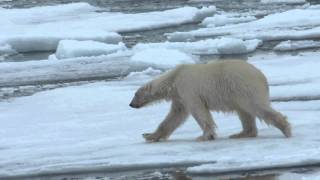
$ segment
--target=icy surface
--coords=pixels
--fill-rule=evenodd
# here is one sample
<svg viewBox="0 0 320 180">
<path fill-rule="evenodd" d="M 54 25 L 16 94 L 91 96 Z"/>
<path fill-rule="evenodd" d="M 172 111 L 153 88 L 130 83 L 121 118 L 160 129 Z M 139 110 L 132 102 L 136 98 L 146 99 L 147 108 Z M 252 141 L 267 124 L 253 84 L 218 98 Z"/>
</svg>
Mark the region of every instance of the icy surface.
<svg viewBox="0 0 320 180">
<path fill-rule="evenodd" d="M 174 67 L 179 64 L 191 64 L 196 62 L 197 58 L 180 51 L 179 50 L 162 48 L 147 48 L 149 49 L 144 49 L 139 51 L 134 54 L 131 58 L 132 61 L 143 62 L 150 64 L 154 64 L 165 68 L 170 68 Z"/>
<path fill-rule="evenodd" d="M 208 27 L 223 26 L 229 24 L 234 24 L 247 22 L 252 21 L 257 19 L 253 16 L 237 16 L 233 15 L 231 16 L 227 14 L 222 14 L 220 15 L 215 15 L 211 17 L 208 17 L 203 20 L 201 24 L 202 24 Z"/>
<path fill-rule="evenodd" d="M 84 57 L 68 59 L 61 61 L 43 60 L 39 61 L 17 62 L 0 63 L 0 87 L 7 86 L 32 85 L 42 83 L 51 83 L 64 81 L 74 81 L 96 79 L 102 79 L 114 78 L 124 76 L 133 71 L 139 71 L 155 66 L 141 62 L 135 62 L 130 60 L 128 55 L 124 53 L 116 54 L 115 52 L 114 54 L 91 57 Z"/>
<path fill-rule="evenodd" d="M 0 43 L 0 55 L 3 54 L 8 54 L 6 55 L 11 54 L 17 53 L 16 52 L 16 51 L 12 49 L 10 45 L 6 44 L 2 44 L 2 46 Z"/>
<path fill-rule="evenodd" d="M 320 62 L 317 56 L 320 54 L 318 53 L 302 53 L 297 56 L 291 55 L 293 56 L 284 56 L 286 57 L 276 56 L 266 57 L 263 59 L 249 59 L 250 63 L 254 64 L 256 66 L 264 72 L 268 79 L 270 84 L 277 85 L 285 84 L 290 85 L 313 82 L 318 80 L 320 75 L 317 69 L 320 67 Z"/>
<path fill-rule="evenodd" d="M 121 41 L 121 36 L 115 32 L 126 32 L 148 30 L 158 28 L 174 26 L 186 23 L 197 22 L 201 22 L 205 17 L 210 16 L 215 13 L 215 6 L 205 7 L 200 9 L 192 7 L 186 7 L 162 11 L 144 13 L 128 14 L 109 12 L 95 12 L 99 9 L 86 3 L 74 3 L 70 4 L 22 9 L 6 9 L 0 8 L 0 16 L 5 18 L 0 18 L 1 27 L 0 40 L 12 46 L 12 48 L 19 52 L 40 51 L 50 51 L 55 50 L 59 41 L 64 39 L 83 40 L 92 40 L 110 43 L 116 43 Z"/>
<path fill-rule="evenodd" d="M 306 173 L 285 173 L 279 176 L 279 180 L 289 180 L 287 179 L 294 180 L 319 180 L 320 178 L 320 173 L 318 172 L 308 172 Z"/>
<path fill-rule="evenodd" d="M 149 48 L 164 48 L 177 49 L 183 51 L 187 53 L 198 54 L 241 54 L 251 52 L 255 50 L 261 43 L 261 41 L 259 40 L 250 40 L 244 41 L 240 39 L 232 38 L 219 38 L 217 39 L 209 39 L 192 42 L 175 42 L 153 43 L 148 43 L 146 44 L 140 43 L 133 47 L 134 50 L 137 50 Z"/>
<path fill-rule="evenodd" d="M 67 40 L 63 40 L 59 42 L 56 53 L 56 57 L 59 59 L 71 58 L 80 57 L 96 56 L 105 55 L 117 52 L 118 51 L 123 51 L 127 50 L 126 46 L 122 43 L 116 44 L 118 45 L 112 44 L 106 44 L 101 42 L 91 41 L 92 40 L 86 41 Z"/>
<path fill-rule="evenodd" d="M 219 36 L 227 36 L 236 37 L 244 39 L 252 39 L 271 40 L 296 39 L 315 38 L 320 37 L 319 29 L 320 21 L 320 9 L 315 6 L 306 7 L 306 8 L 290 10 L 284 12 L 268 15 L 260 19 L 249 22 L 244 23 L 227 25 L 218 27 L 210 27 L 210 22 L 207 28 L 200 28 L 200 29 L 188 32 L 175 32 L 168 35 L 168 39 L 175 39 L 177 35 L 179 37 L 183 36 L 184 38 L 191 37 Z"/>
<path fill-rule="evenodd" d="M 204 163 L 187 169 L 189 173 L 219 172 L 320 163 L 320 140 L 318 135 L 320 126 L 320 70 L 319 52 L 298 53 L 294 55 L 266 54 L 249 57 L 247 61 L 262 70 L 268 78 L 272 105 L 287 116 L 292 125 L 293 137 L 287 139 L 276 129 L 259 122 L 259 137 L 251 139 L 227 139 L 230 134 L 240 132 L 241 126 L 237 115 L 212 113 L 219 127 L 217 131 L 218 139 L 211 142 L 198 142 L 194 140 L 202 132 L 192 117 L 170 137 L 169 141 L 157 143 L 146 143 L 140 134 L 147 132 L 152 132 L 166 115 L 170 106 L 167 102 L 159 103 L 139 110 L 131 109 L 128 105 L 137 88 L 161 73 L 181 63 L 194 63 L 198 61 L 197 55 L 205 55 L 244 54 L 256 50 L 264 41 L 313 38 L 320 38 L 320 6 L 304 6 L 299 9 L 263 16 L 265 12 L 255 12 L 236 14 L 216 11 L 215 7 L 200 8 L 186 7 L 163 11 L 129 14 L 111 12 L 83 3 L 68 4 L 24 9 L 0 9 L 1 22 L 0 41 L 0 60 L 3 55 L 17 52 L 44 51 L 55 51 L 61 41 L 56 55 L 64 60 L 53 61 L 56 57 L 51 55 L 49 60 L 22 62 L 0 62 L 0 98 L 16 92 L 34 92 L 39 84 L 97 79 L 110 80 L 83 85 L 64 87 L 57 89 L 58 85 L 48 85 L 45 91 L 29 96 L 0 101 L 0 118 L 1 124 L 0 137 L 0 179 L 9 176 L 72 172 L 125 170 L 130 169 L 194 163 Z M 187 23 L 199 23 L 202 28 L 194 31 L 170 33 L 168 39 L 172 42 L 150 43 L 141 43 L 128 50 L 120 42 L 122 38 L 118 33 L 148 30 L 179 25 Z M 305 48 L 318 47 L 317 41 L 305 40 L 301 41 L 282 41 L 274 50 L 292 50 Z M 206 36 L 211 38 L 202 40 L 196 38 Z M 261 0 L 267 3 L 275 2 Z M 288 0 L 284 4 L 293 2 Z"/>
<path fill-rule="evenodd" d="M 318 137 L 320 101 L 295 101 L 272 103 L 275 108 L 287 115 L 293 129 L 293 138 L 285 138 L 278 130 L 259 123 L 259 138 L 233 140 L 226 138 L 231 134 L 238 132 L 242 128 L 236 115 L 213 113 L 218 125 L 218 139 L 211 142 L 197 142 L 193 139 L 201 133 L 200 129 L 192 118 L 172 135 L 169 141 L 158 143 L 145 143 L 140 134 L 147 132 L 152 132 L 165 116 L 169 108 L 169 103 L 161 103 L 138 110 L 131 109 L 128 105 L 136 89 L 141 85 L 160 73 L 160 70 L 148 69 L 143 72 L 132 73 L 126 78 L 121 81 L 104 82 L 63 88 L 41 92 L 31 96 L 0 102 L 0 118 L 2 123 L 0 132 L 0 136 L 5 138 L 0 139 L 0 152 L 6 156 L 0 156 L 0 176 L 5 176 L 39 174 L 75 171 L 126 169 L 137 167 L 146 167 L 154 165 L 166 165 L 176 163 L 205 162 L 217 162 L 205 165 L 189 168 L 189 172 L 197 173 L 206 172 L 223 172 L 233 170 L 241 170 L 251 168 L 256 169 L 273 166 L 286 166 L 315 163 L 320 161 L 320 142 Z M 303 93 L 308 91 L 308 95 L 315 95 L 320 93 L 319 89 L 311 89 L 319 84 L 319 53 L 305 53 L 298 56 L 289 56 L 285 58 L 276 57 L 261 59 L 249 59 L 249 62 L 254 64 L 266 74 L 271 84 L 271 96 L 286 97 L 294 91 Z M 291 89 L 282 92 L 276 89 L 290 85 Z M 303 83 L 304 88 L 296 87 Z"/>
<path fill-rule="evenodd" d="M 289 41 L 284 41 L 280 43 L 274 47 L 274 50 L 279 51 L 289 51 L 303 49 L 312 48 L 316 48 L 320 47 L 320 43 L 319 41 L 307 40 L 295 41 L 287 40 Z"/>
</svg>

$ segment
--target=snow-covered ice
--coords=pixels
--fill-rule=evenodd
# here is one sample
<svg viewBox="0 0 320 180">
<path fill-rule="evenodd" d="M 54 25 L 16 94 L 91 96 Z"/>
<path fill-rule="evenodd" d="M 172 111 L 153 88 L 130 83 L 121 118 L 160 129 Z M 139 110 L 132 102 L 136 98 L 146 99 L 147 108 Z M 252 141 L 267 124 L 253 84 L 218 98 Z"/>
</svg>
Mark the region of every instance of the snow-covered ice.
<svg viewBox="0 0 320 180">
<path fill-rule="evenodd" d="M 218 14 L 211 17 L 208 17 L 203 20 L 201 24 L 206 25 L 204 26 L 210 27 L 223 26 L 229 24 L 234 24 L 248 22 L 255 20 L 257 19 L 253 16 L 236 16 L 233 14 L 229 15 L 229 14 Z"/>
<path fill-rule="evenodd" d="M 259 137 L 252 139 L 242 139 L 236 140 L 228 139 L 227 136 L 240 130 L 241 126 L 235 115 L 213 113 L 218 125 L 218 139 L 210 142 L 197 142 L 193 139 L 201 133 L 200 129 L 192 118 L 172 135 L 169 141 L 160 143 L 145 143 L 140 134 L 153 131 L 164 117 L 169 109 L 169 104 L 165 102 L 139 110 L 131 109 L 128 105 L 136 89 L 155 75 L 159 74 L 159 70 L 149 69 L 141 73 L 135 72 L 120 81 L 101 82 L 78 86 L 74 86 L 41 92 L 31 96 L 0 102 L 0 118 L 2 123 L 0 131 L 0 135 L 5 138 L 0 139 L 0 151 L 6 156 L 0 156 L 0 177 L 10 176 L 64 172 L 73 171 L 80 172 L 100 169 L 106 171 L 117 169 L 166 165 L 178 163 L 202 162 L 211 164 L 192 167 L 187 170 L 192 173 L 209 172 L 223 172 L 233 170 L 256 169 L 273 166 L 286 166 L 316 163 L 320 162 L 320 142 L 317 134 L 320 127 L 319 115 L 320 101 L 294 101 L 273 103 L 274 107 L 287 115 L 292 124 L 293 132 L 293 138 L 286 138 L 276 129 L 263 124 L 259 124 Z M 254 64 L 266 74 L 271 83 L 277 84 L 271 86 L 271 90 L 284 86 L 293 81 L 302 83 L 307 82 L 304 89 L 298 88 L 302 91 L 318 84 L 317 80 L 319 76 L 318 53 L 304 53 L 299 56 L 290 56 L 285 59 L 268 59 L 260 60 L 249 58 L 249 62 Z M 287 97 L 288 90 L 276 95 L 280 97 Z M 290 91 L 298 90 L 295 86 L 300 84 L 292 84 Z M 318 89 L 308 94 L 318 94 Z"/>
<path fill-rule="evenodd" d="M 241 54 L 251 52 L 255 50 L 261 43 L 261 42 L 262 41 L 253 39 L 254 40 L 243 40 L 235 38 L 219 38 L 215 39 L 208 39 L 192 42 L 174 42 L 152 43 L 140 43 L 133 47 L 133 50 L 137 50 L 149 48 L 164 48 L 177 49 L 183 51 L 187 53 L 198 54 Z"/>
<path fill-rule="evenodd" d="M 318 48 L 320 47 L 320 43 L 319 41 L 309 40 L 294 41 L 288 40 L 289 41 L 285 41 L 281 42 L 273 48 L 274 50 L 279 51 L 288 51 L 304 49 L 311 48 Z"/>
<path fill-rule="evenodd" d="M 112 78 L 124 76 L 133 71 L 139 71 L 155 66 L 146 63 L 131 61 L 126 53 L 115 53 L 108 55 L 104 55 L 92 57 L 83 57 L 67 59 L 62 61 L 43 60 L 39 61 L 15 62 L 0 63 L 0 87 L 9 86 L 32 85 L 42 83 L 49 83 L 71 81 L 87 80 L 101 78 Z"/>
<path fill-rule="evenodd" d="M 85 3 L 72 3 L 70 4 L 30 8 L 28 9 L 8 9 L 0 8 L 0 16 L 5 18 L 0 19 L 1 26 L 0 41 L 4 42 L 12 46 L 12 48 L 19 52 L 40 51 L 51 51 L 55 50 L 59 41 L 64 39 L 83 40 L 91 40 L 100 41 L 108 43 L 117 43 L 121 40 L 121 36 L 116 32 L 126 32 L 148 30 L 179 25 L 194 22 L 200 22 L 205 18 L 215 13 L 215 6 L 201 8 L 189 7 L 185 7 L 168 10 L 143 13 L 128 14 L 113 12 L 97 12 L 98 8 Z"/>
<path fill-rule="evenodd" d="M 287 179 L 294 180 L 319 180 L 320 174 L 319 172 L 309 172 L 307 173 L 286 173 L 282 174 L 277 178 L 280 180 L 289 180 Z"/>
<path fill-rule="evenodd" d="M 102 55 L 106 55 L 117 52 L 118 51 L 123 51 L 127 50 L 127 49 L 124 43 L 112 44 L 108 44 L 100 42 L 98 42 L 90 40 L 86 41 L 67 40 L 63 40 L 59 42 L 56 53 L 55 54 L 58 59 L 62 59 L 79 57 L 98 56 Z"/>
<path fill-rule="evenodd" d="M 273 50 L 291 50 L 314 47 L 318 47 L 318 41 L 304 39 L 320 37 L 320 6 L 302 6 L 296 9 L 268 15 L 258 19 L 251 12 L 236 14 L 217 11 L 214 6 L 201 8 L 185 7 L 161 11 L 128 14 L 112 12 L 83 3 L 38 7 L 26 9 L 0 9 L 0 21 L 1 25 L 0 38 L 0 56 L 18 52 L 43 51 L 57 51 L 47 60 L 20 62 L 0 62 L 0 97 L 12 93 L 18 89 L 34 92 L 34 85 L 45 83 L 118 78 L 114 80 L 51 89 L 59 86 L 53 86 L 44 91 L 28 96 L 0 101 L 0 118 L 1 124 L 0 137 L 0 179 L 11 176 L 94 171 L 110 172 L 118 170 L 196 163 L 202 164 L 187 168 L 189 173 L 220 172 L 311 164 L 320 162 L 320 142 L 318 130 L 320 126 L 320 70 L 319 52 L 306 52 L 295 55 L 269 54 L 257 55 L 248 58 L 248 62 L 261 69 L 268 79 L 272 105 L 287 116 L 292 125 L 293 138 L 286 138 L 275 128 L 259 123 L 259 137 L 250 139 L 228 139 L 229 135 L 240 131 L 241 125 L 236 115 L 228 114 L 212 113 L 218 125 L 216 141 L 198 142 L 194 140 L 202 132 L 192 117 L 165 142 L 155 143 L 146 143 L 140 134 L 153 131 L 165 116 L 170 107 L 168 102 L 159 103 L 139 110 L 131 109 L 128 105 L 137 88 L 157 75 L 182 63 L 197 63 L 199 55 L 243 54 L 255 51 L 266 40 L 276 40 L 303 39 L 303 41 L 284 41 L 277 45 Z M 125 47 L 119 33 L 146 30 L 181 25 L 187 23 L 199 23 L 200 29 L 188 32 L 178 32 L 167 34 L 170 42 L 148 43 L 139 43 L 130 49 Z M 305 3 L 300 0 L 281 0 L 282 4 Z M 261 3 L 276 3 L 272 0 L 261 0 Z M 211 36 L 200 41 L 197 37 Z M 57 58 L 64 60 L 51 60 Z"/>
<path fill-rule="evenodd" d="M 98 55 L 110 52 L 110 48 L 103 50 L 106 46 L 100 44 L 97 46 L 96 42 L 90 42 L 86 41 L 82 43 L 78 44 L 78 41 L 68 41 L 66 46 L 61 48 L 56 55 L 50 55 L 48 60 L 20 62 L 8 62 L 0 64 L 0 87 L 9 86 L 17 86 L 41 83 L 47 83 L 86 80 L 108 78 L 122 77 L 134 71 L 140 71 L 151 67 L 162 70 L 172 68 L 178 64 L 189 63 L 194 63 L 198 62 L 198 56 L 194 55 L 175 49 L 170 49 L 163 47 L 136 48 L 133 50 L 126 50 L 122 44 L 114 45 L 115 50 L 121 50 L 105 55 Z M 88 50 L 81 50 L 87 48 L 82 45 L 89 43 L 92 48 L 88 46 Z M 59 58 L 68 58 L 61 61 L 55 61 Z M 102 47 L 98 53 L 98 48 Z"/>
<path fill-rule="evenodd" d="M 16 51 L 12 49 L 10 45 L 6 44 L 1 45 L 0 43 L 0 55 L 3 54 L 8 54 L 6 55 L 11 54 L 17 53 L 16 52 Z"/>
<path fill-rule="evenodd" d="M 236 24 L 232 24 L 223 26 L 215 27 L 210 27 L 202 28 L 195 30 L 187 32 L 179 32 L 169 33 L 168 36 L 169 39 L 175 39 L 177 35 L 179 37 L 183 36 L 184 38 L 191 37 L 222 36 L 242 38 L 240 39 L 250 39 L 273 40 L 300 39 L 311 38 L 315 38 L 320 37 L 319 29 L 320 21 L 320 9 L 313 6 L 303 8 L 290 10 L 284 12 L 272 14 L 263 17 L 263 18 L 248 22 Z M 207 25 L 210 26 L 210 23 Z"/>
<path fill-rule="evenodd" d="M 132 61 L 143 62 L 150 64 L 154 64 L 158 66 L 160 66 L 164 68 L 171 68 L 177 66 L 175 65 L 184 64 L 192 64 L 196 62 L 197 62 L 198 58 L 195 56 L 189 55 L 185 53 L 175 49 L 157 48 L 147 48 L 149 49 L 144 49 L 140 50 L 134 54 L 131 58 Z"/>
<path fill-rule="evenodd" d="M 318 60 L 319 52 L 314 53 L 302 53 L 296 56 L 292 55 L 284 56 L 286 57 L 280 56 L 274 56 L 266 57 L 263 59 L 257 58 L 249 59 L 249 62 L 253 64 L 263 71 L 265 75 L 266 75 L 268 79 L 270 84 L 275 85 L 287 84 L 291 85 L 305 83 L 314 82 L 319 80 L 320 75 L 317 69 L 320 67 L 320 61 Z"/>
</svg>

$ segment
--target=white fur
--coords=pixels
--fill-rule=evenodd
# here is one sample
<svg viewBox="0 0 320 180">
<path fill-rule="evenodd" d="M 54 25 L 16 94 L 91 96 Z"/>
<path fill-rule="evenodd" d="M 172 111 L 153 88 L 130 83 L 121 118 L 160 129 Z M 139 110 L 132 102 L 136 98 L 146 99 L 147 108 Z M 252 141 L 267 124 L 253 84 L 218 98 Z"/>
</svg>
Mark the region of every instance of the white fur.
<svg viewBox="0 0 320 180">
<path fill-rule="evenodd" d="M 276 111 L 270 106 L 269 97 L 269 92 L 267 80 L 260 70 L 259 70 L 252 65 L 246 62 L 238 60 L 229 60 L 206 64 L 181 65 L 170 71 L 163 74 L 139 89 L 131 103 L 137 107 L 141 107 L 151 102 L 163 99 L 172 100 L 172 105 L 171 110 L 165 119 L 154 133 L 143 135 L 149 141 L 157 141 L 168 138 L 175 129 L 185 121 L 186 117 L 190 114 L 194 117 L 203 131 L 203 135 L 198 138 L 200 140 L 209 140 L 215 138 L 215 124 L 212 118 L 210 111 L 237 112 L 242 123 L 243 129 L 240 133 L 231 136 L 232 138 L 249 137 L 253 137 L 257 136 L 257 129 L 255 121 L 255 117 L 262 119 L 268 124 L 272 125 L 280 129 L 286 137 L 291 136 L 290 124 L 282 114 Z"/>
</svg>

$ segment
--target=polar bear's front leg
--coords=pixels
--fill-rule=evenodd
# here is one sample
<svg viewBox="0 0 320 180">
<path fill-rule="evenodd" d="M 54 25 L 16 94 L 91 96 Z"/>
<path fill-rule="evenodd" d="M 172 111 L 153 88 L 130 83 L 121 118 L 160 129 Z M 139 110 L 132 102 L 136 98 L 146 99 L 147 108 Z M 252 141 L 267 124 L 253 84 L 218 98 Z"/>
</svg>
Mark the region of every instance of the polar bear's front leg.
<svg viewBox="0 0 320 180">
<path fill-rule="evenodd" d="M 157 130 L 153 133 L 147 133 L 143 134 L 143 137 L 147 140 L 145 141 L 153 142 L 157 142 L 161 140 L 166 140 L 174 131 L 176 129 L 185 121 L 189 113 L 188 113 L 183 105 L 183 104 L 178 101 L 173 101 L 171 107 L 169 114 L 166 117 L 162 123 L 158 126 Z"/>
</svg>

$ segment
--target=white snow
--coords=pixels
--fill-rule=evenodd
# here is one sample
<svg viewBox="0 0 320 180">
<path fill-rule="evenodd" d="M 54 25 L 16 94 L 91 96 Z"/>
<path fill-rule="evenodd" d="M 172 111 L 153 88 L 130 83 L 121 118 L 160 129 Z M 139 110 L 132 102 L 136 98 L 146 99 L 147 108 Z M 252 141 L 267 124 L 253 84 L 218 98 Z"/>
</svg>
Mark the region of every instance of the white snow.
<svg viewBox="0 0 320 180">
<path fill-rule="evenodd" d="M 96 56 L 105 55 L 117 52 L 118 51 L 123 51 L 127 50 L 126 46 L 122 43 L 121 42 L 115 45 L 116 44 L 108 44 L 100 42 L 98 42 L 90 40 L 86 41 L 67 40 L 63 40 L 59 42 L 57 49 L 56 54 L 55 54 L 58 59 L 81 57 Z"/>
<path fill-rule="evenodd" d="M 111 78 L 124 76 L 133 71 L 140 71 L 149 67 L 153 67 L 155 66 L 141 62 L 135 62 L 130 60 L 129 58 L 132 54 L 122 53 L 113 53 L 113 54 L 90 57 L 83 57 L 67 59 L 62 61 L 42 60 L 22 62 L 6 62 L 0 63 L 0 87 L 5 86 L 33 85 L 45 82 L 54 82 L 80 80 L 78 79 L 88 80 L 95 78 Z"/>
<path fill-rule="evenodd" d="M 56 31 L 54 32 L 42 30 L 36 32 L 36 29 L 32 29 L 33 32 L 26 32 L 25 34 L 19 33 L 13 34 L 15 33 L 8 32 L 7 36 L 4 36 L 4 34 L 0 34 L 0 38 L 8 44 L 15 50 L 19 52 L 42 51 L 52 51 L 56 50 L 58 42 L 63 39 L 89 40 L 99 41 L 103 42 L 112 43 L 118 43 L 122 39 L 120 35 L 116 33 L 112 32 L 105 32 L 98 30 L 90 31 L 92 30 L 79 29 L 75 29 L 71 31 Z"/>
<path fill-rule="evenodd" d="M 301 53 L 295 57 L 294 55 L 290 56 L 276 56 L 266 57 L 263 59 L 249 59 L 249 61 L 263 71 L 266 75 L 268 79 L 270 84 L 276 85 L 287 84 L 299 84 L 313 82 L 317 81 L 319 79 L 320 75 L 317 69 L 320 67 L 320 62 L 317 57 L 320 53 Z M 301 91 L 304 89 L 300 89 Z M 286 69 L 286 71 L 283 70 Z"/>
<path fill-rule="evenodd" d="M 255 50 L 261 43 L 261 41 L 259 40 L 250 40 L 244 41 L 240 39 L 234 38 L 219 38 L 215 39 L 208 39 L 192 42 L 175 42 L 153 43 L 145 43 L 147 44 L 140 43 L 133 47 L 133 50 L 136 50 L 150 48 L 162 48 L 177 49 L 187 53 L 198 54 L 241 54 L 251 52 Z"/>
<path fill-rule="evenodd" d="M 234 24 L 248 22 L 255 20 L 257 19 L 253 16 L 236 16 L 232 14 L 231 15 L 227 14 L 218 14 L 211 17 L 208 17 L 203 20 L 201 24 L 206 25 L 204 26 L 210 27 L 223 26 L 229 24 Z"/>
<path fill-rule="evenodd" d="M 0 56 L 2 54 L 6 54 L 7 55 L 16 53 L 16 51 L 12 49 L 10 45 L 6 44 L 1 45 L 0 43 Z"/>
<path fill-rule="evenodd" d="M 286 173 L 279 175 L 278 179 L 281 180 L 289 180 L 287 179 L 294 180 L 319 180 L 320 178 L 320 173 L 318 172 L 311 172 L 301 173 L 297 172 L 299 173 Z"/>
<path fill-rule="evenodd" d="M 274 50 L 279 51 L 289 51 L 303 49 L 312 48 L 316 48 L 320 47 L 320 43 L 319 41 L 309 40 L 294 41 L 288 40 L 289 41 L 285 41 L 281 42 L 273 48 Z"/>
<path fill-rule="evenodd" d="M 165 116 L 169 108 L 169 103 L 161 103 L 138 110 L 131 109 L 128 105 L 136 89 L 161 71 L 150 68 L 141 73 L 131 69 L 132 73 L 121 81 L 114 81 L 67 87 L 38 93 L 32 96 L 18 98 L 7 101 L 0 102 L 0 117 L 1 123 L 0 136 L 5 138 L 0 139 L 0 151 L 6 156 L 0 156 L 0 177 L 75 171 L 85 171 L 96 170 L 111 171 L 116 168 L 121 169 L 133 168 L 137 166 L 143 167 L 195 162 L 212 163 L 187 169 L 190 173 L 211 172 L 224 172 L 232 170 L 256 169 L 268 167 L 287 166 L 316 163 L 320 162 L 320 142 L 318 136 L 320 110 L 320 101 L 295 101 L 272 103 L 275 108 L 287 115 L 293 129 L 293 138 L 285 138 L 278 130 L 259 123 L 259 138 L 232 140 L 226 137 L 241 130 L 241 125 L 236 115 L 213 113 L 218 125 L 218 139 L 211 142 L 197 142 L 193 139 L 201 133 L 200 129 L 192 118 L 172 135 L 169 141 L 160 143 L 145 143 L 140 134 L 147 132 L 152 132 Z M 293 92 L 308 92 L 307 96 L 319 95 L 319 88 L 311 90 L 319 84 L 319 53 L 302 53 L 297 56 L 291 56 L 283 57 L 275 55 L 264 59 L 249 59 L 249 62 L 254 64 L 266 74 L 271 84 L 271 97 L 286 97 L 290 94 L 296 96 Z M 99 56 L 100 62 L 98 66 L 107 72 L 112 67 L 116 69 L 115 64 L 111 64 L 101 67 L 103 58 Z M 1 67 L 1 76 L 14 64 L 2 63 L 7 65 Z M 80 62 L 86 64 L 94 61 L 72 60 L 59 61 L 59 63 L 72 62 Z M 86 66 L 87 71 L 101 73 L 99 70 Z M 27 74 L 16 67 L 16 72 Z M 289 88 L 282 92 L 276 88 Z M 132 61 L 127 60 L 117 68 Z M 72 70 L 75 75 L 79 74 Z M 12 71 L 11 76 L 15 75 Z"/>
<path fill-rule="evenodd" d="M 209 27 L 199 29 L 188 32 L 176 32 L 167 34 L 168 38 L 172 39 L 183 36 L 184 38 L 191 37 L 221 36 L 234 37 L 245 39 L 277 40 L 296 39 L 315 38 L 320 37 L 319 29 L 320 23 L 320 9 L 312 6 L 306 8 L 289 10 L 284 12 L 268 15 L 260 19 L 249 22 L 236 24 L 232 24 L 223 26 L 215 27 L 210 27 L 210 22 L 208 25 Z"/>
<path fill-rule="evenodd" d="M 215 6 L 205 7 L 200 9 L 192 7 L 186 7 L 162 11 L 149 12 L 145 13 L 128 14 L 112 12 L 95 12 L 99 9 L 86 3 L 72 3 L 70 4 L 60 5 L 40 7 L 25 9 L 8 9 L 0 8 L 0 16 L 5 18 L 0 18 L 1 27 L 0 40 L 12 46 L 12 48 L 19 52 L 40 51 L 49 51 L 56 50 L 57 45 L 60 40 L 68 39 L 79 40 L 89 40 L 100 41 L 108 43 L 117 43 L 121 40 L 121 36 L 115 32 L 126 32 L 148 30 L 159 28 L 174 26 L 186 23 L 197 22 L 201 22 L 204 18 L 212 15 L 215 11 Z"/>
<path fill-rule="evenodd" d="M 134 72 L 129 73 L 124 79 L 126 81 L 130 82 L 130 84 L 133 82 L 137 82 L 138 84 L 142 83 L 139 81 L 145 81 L 147 79 L 151 79 L 151 78 L 161 74 L 163 72 L 160 70 L 151 68 L 151 67 L 147 68 L 146 70 Z"/>
<path fill-rule="evenodd" d="M 166 101 L 138 110 L 130 108 L 129 104 L 136 90 L 143 84 L 161 73 L 182 63 L 194 63 L 198 61 L 198 55 L 243 54 L 255 51 L 265 40 L 280 40 L 314 38 L 320 37 L 320 6 L 306 6 L 297 9 L 265 16 L 259 20 L 249 14 L 235 14 L 220 12 L 218 16 L 214 6 L 203 8 L 185 7 L 163 11 L 129 14 L 111 12 L 83 3 L 70 4 L 22 9 L 8 9 L 0 8 L 1 23 L 0 38 L 0 58 L 11 53 L 37 51 L 57 51 L 47 60 L 20 62 L 0 62 L 0 98 L 12 94 L 16 91 L 34 92 L 38 84 L 71 81 L 118 78 L 119 79 L 58 88 L 58 85 L 48 85 L 47 90 L 28 96 L 0 101 L 0 154 L 0 179 L 7 179 L 12 176 L 95 171 L 111 172 L 118 170 L 185 164 L 202 164 L 187 168 L 188 173 L 217 173 L 241 170 L 307 165 L 320 162 L 320 141 L 319 136 L 320 120 L 320 88 L 320 52 L 307 52 L 290 55 L 279 53 L 262 54 L 248 57 L 248 62 L 260 69 L 267 77 L 270 87 L 272 106 L 287 116 L 292 126 L 293 138 L 284 138 L 280 131 L 258 121 L 259 134 L 258 138 L 238 139 L 229 139 L 228 136 L 241 130 L 241 124 L 236 115 L 228 114 L 212 113 L 219 128 L 217 129 L 218 139 L 210 142 L 198 142 L 194 139 L 202 132 L 192 117 L 165 142 L 155 143 L 146 143 L 140 134 L 153 131 L 167 114 L 170 106 Z M 128 50 L 121 41 L 120 32 L 140 31 L 200 22 L 205 27 L 194 31 L 170 33 L 168 38 L 171 42 L 148 43 L 140 43 Z M 318 41 L 304 40 L 302 41 L 284 41 L 277 45 L 274 50 L 293 50 L 305 48 L 319 47 Z M 207 39 L 197 41 L 196 37 L 213 36 Z M 300 0 L 279 0 L 286 4 Z M 319 175 L 311 174 L 305 177 L 316 179 Z M 270 0 L 260 0 L 265 3 L 275 3 Z M 291 177 L 287 174 L 280 178 Z M 191 42 L 173 42 L 187 40 Z"/>
<path fill-rule="evenodd" d="M 306 3 L 306 0 L 261 0 L 261 3 L 266 4 L 302 4 Z"/>
<path fill-rule="evenodd" d="M 201 133 L 195 122 L 190 118 L 188 122 L 175 133 L 168 142 L 150 144 L 143 141 L 141 133 L 153 131 L 168 111 L 169 104 L 163 103 L 140 110 L 130 109 L 128 105 L 138 85 L 129 85 L 125 81 L 121 82 L 97 83 L 88 85 L 71 87 L 42 92 L 32 96 L 16 99 L 10 102 L 1 102 L 0 110 L 1 110 L 0 118 L 2 122 L 1 136 L 6 138 L 0 139 L 2 153 L 7 155 L 0 157 L 1 170 L 0 175 L 4 176 L 73 171 L 81 171 L 97 169 L 105 170 L 115 168 L 129 168 L 137 165 L 146 166 L 160 164 L 218 161 L 210 166 L 203 166 L 187 169 L 191 172 L 202 172 L 211 171 L 220 172 L 237 169 L 267 167 L 271 165 L 278 166 L 316 162 L 320 160 L 319 142 L 317 137 L 319 111 L 297 109 L 293 111 L 287 110 L 287 106 L 294 105 L 298 108 L 305 109 L 305 105 L 298 102 L 283 103 L 275 106 L 288 116 L 293 126 L 294 137 L 288 139 L 283 137 L 279 131 L 264 125 L 259 125 L 260 136 L 255 139 L 230 140 L 225 137 L 240 130 L 240 123 L 234 115 L 214 114 L 219 127 L 218 131 L 219 137 L 215 142 L 197 142 L 193 139 Z M 313 103 L 312 107 L 320 107 L 320 101 Z"/>
<path fill-rule="evenodd" d="M 177 66 L 175 65 L 184 64 L 192 64 L 196 62 L 197 58 L 180 51 L 179 50 L 162 48 L 150 48 L 146 49 L 140 50 L 134 54 L 131 58 L 132 61 L 140 62 L 144 62 L 149 64 L 153 64 L 166 68 L 171 68 Z"/>
</svg>

